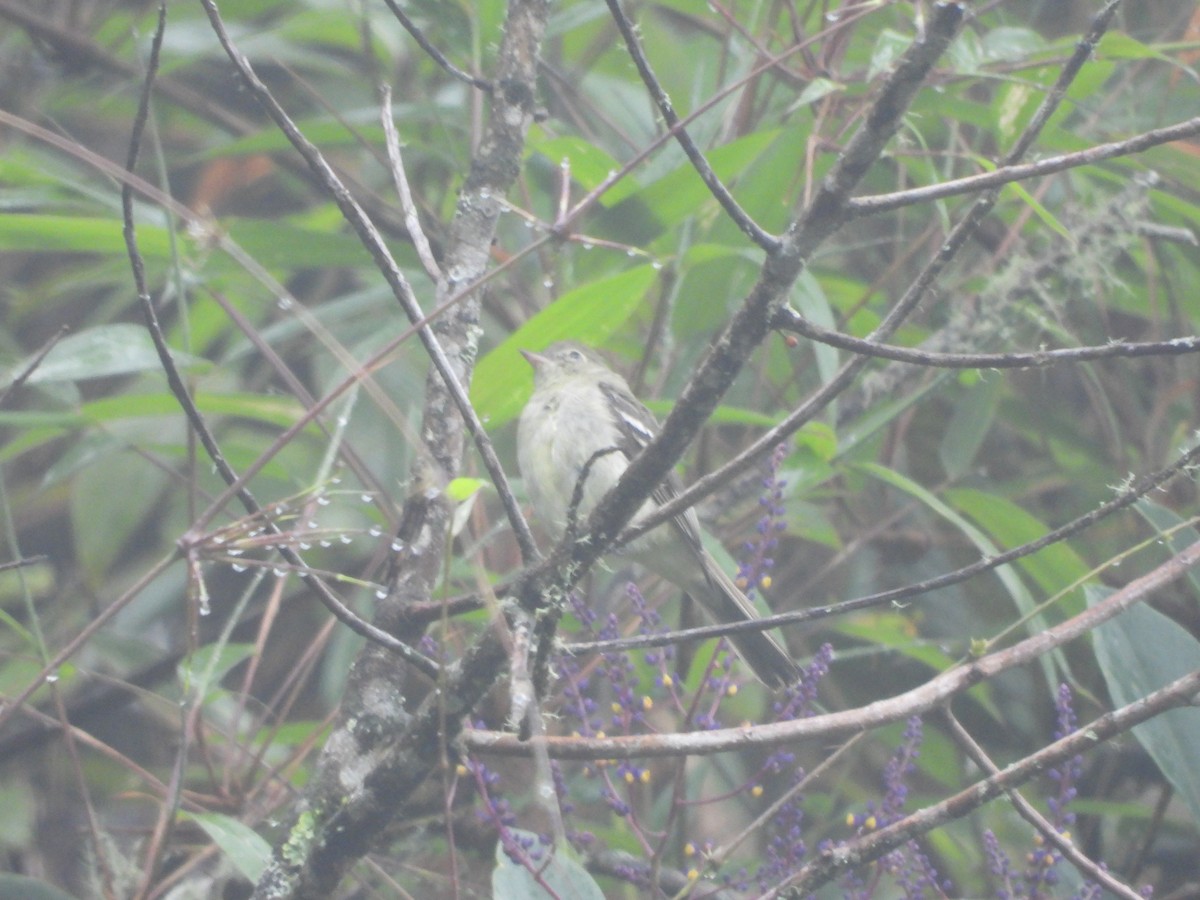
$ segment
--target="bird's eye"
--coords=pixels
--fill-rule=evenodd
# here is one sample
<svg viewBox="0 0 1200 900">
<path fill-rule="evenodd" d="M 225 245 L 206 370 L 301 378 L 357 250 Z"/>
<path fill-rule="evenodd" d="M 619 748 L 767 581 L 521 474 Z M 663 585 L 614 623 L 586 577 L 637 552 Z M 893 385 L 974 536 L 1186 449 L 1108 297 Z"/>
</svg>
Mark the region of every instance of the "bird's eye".
<svg viewBox="0 0 1200 900">
<path fill-rule="evenodd" d="M 568 352 L 568 357 L 574 361 L 580 361 L 584 358 L 582 352 L 576 349 L 573 349 Z"/>
</svg>

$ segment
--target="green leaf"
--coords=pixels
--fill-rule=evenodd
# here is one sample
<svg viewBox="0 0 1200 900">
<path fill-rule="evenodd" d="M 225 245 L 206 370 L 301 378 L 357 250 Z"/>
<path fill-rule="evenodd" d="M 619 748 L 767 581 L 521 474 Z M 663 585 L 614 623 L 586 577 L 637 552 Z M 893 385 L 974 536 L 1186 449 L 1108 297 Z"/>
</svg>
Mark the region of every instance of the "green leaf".
<svg viewBox="0 0 1200 900">
<path fill-rule="evenodd" d="M 1200 643 L 1176 622 L 1144 604 L 1139 604 L 1098 627 L 1093 634 L 1095 652 L 1114 704 L 1122 706 L 1137 702 L 1153 691 L 1200 668 Z M 1190 810 L 1194 823 L 1200 826 L 1200 708 L 1182 708 L 1169 711 L 1133 728 L 1134 734 Z M 1090 586 L 1086 592 L 1089 605 L 1093 607 L 1113 592 L 1103 586 Z"/>
<path fill-rule="evenodd" d="M 340 232 L 306 228 L 275 220 L 237 219 L 222 224 L 237 244 L 263 266 L 274 269 L 301 269 L 363 266 L 370 263 L 370 256 L 357 238 Z"/>
<path fill-rule="evenodd" d="M 467 477 L 460 477 L 451 480 L 446 489 L 447 497 L 457 503 L 461 503 L 471 497 L 488 483 L 480 479 Z"/>
<path fill-rule="evenodd" d="M 1176 554 L 1200 539 L 1200 535 L 1195 528 L 1185 524 L 1185 520 L 1172 510 L 1144 498 L 1135 504 L 1135 509 L 1161 534 L 1170 552 Z M 1200 575 L 1194 567 L 1188 570 L 1187 577 L 1196 591 L 1200 593 Z"/>
<path fill-rule="evenodd" d="M 659 224 L 665 228 L 673 225 L 715 202 L 709 190 L 688 161 L 633 195 L 630 199 L 652 211 Z M 761 156 L 781 134 L 781 130 L 765 130 L 752 133 L 711 151 L 706 156 L 715 173 L 727 185 Z"/>
<path fill-rule="evenodd" d="M 987 530 L 1006 549 L 1035 540 L 1050 530 L 1045 524 L 1012 502 L 993 493 L 969 489 L 955 489 L 947 492 L 947 499 L 977 522 L 984 523 Z M 1067 543 L 1059 542 L 1015 563 L 1029 573 L 1047 594 L 1055 593 L 1088 576 L 1092 568 Z"/>
<path fill-rule="evenodd" d="M 471 402 L 490 429 L 498 427 L 517 415 L 531 392 L 532 374 L 528 365 L 518 352 L 522 349 L 540 350 L 557 341 L 569 338 L 590 345 L 598 345 L 615 332 L 638 307 L 657 274 L 651 265 L 643 265 L 588 284 L 567 293 L 525 323 L 478 363 L 471 385 Z"/>
<path fill-rule="evenodd" d="M 195 821 L 225 854 L 242 875 L 252 882 L 257 882 L 270 863 L 272 856 L 272 849 L 269 843 L 251 828 L 238 820 L 222 814 L 195 812 L 180 812 L 181 817 Z"/>
<path fill-rule="evenodd" d="M 127 249 L 122 233 L 122 222 L 116 218 L 93 218 L 53 215 L 7 214 L 0 217 L 0 250 L 51 253 L 125 254 Z M 139 222 L 137 230 L 139 252 L 146 258 L 167 259 L 171 257 L 171 239 L 168 229 Z"/>
<path fill-rule="evenodd" d="M 71 521 L 76 547 L 85 575 L 92 586 L 100 585 L 130 539 L 145 526 L 167 478 L 164 472 L 131 453 L 119 453 L 102 458 L 78 474 L 72 483 L 71 504 Z M 145 550 L 157 551 L 162 549 L 151 543 Z"/>
<path fill-rule="evenodd" d="M 0 873 L 0 900 L 76 900 L 74 895 L 68 894 L 47 882 L 33 878 L 9 873 Z"/>
<path fill-rule="evenodd" d="M 995 417 L 999 398 L 1005 382 L 996 376 L 982 380 L 961 394 L 939 446 L 939 458 L 948 475 L 952 478 L 959 478 L 970 469 Z"/>
<path fill-rule="evenodd" d="M 542 154 L 552 165 L 559 166 L 564 160 L 568 161 L 570 177 L 587 191 L 594 189 L 612 173 L 621 170 L 621 164 L 612 156 L 594 144 L 576 136 L 557 136 L 549 139 L 529 140 L 529 152 Z M 601 204 L 607 206 L 613 205 L 638 188 L 637 182 L 631 177 L 626 177 L 603 195 L 600 199 Z"/>
<path fill-rule="evenodd" d="M 604 900 L 604 894 L 590 874 L 562 848 L 555 849 L 549 859 L 541 858 L 536 863 L 537 879 L 528 867 L 511 859 L 505 852 L 503 843 L 497 843 L 496 864 L 492 874 L 492 895 L 495 900 L 531 900 L 555 897 L 565 900 Z M 531 839 L 535 848 L 540 846 L 537 834 L 519 829 L 509 829 L 514 839 Z M 543 853 L 551 853 L 551 848 L 542 847 Z"/>
<path fill-rule="evenodd" d="M 254 644 L 234 643 L 219 643 L 200 647 L 188 657 L 181 661 L 179 667 L 179 678 L 184 685 L 190 687 L 198 684 L 209 685 L 218 682 L 233 668 L 250 657 L 255 651 Z"/>
<path fill-rule="evenodd" d="M 70 382 L 150 371 L 161 371 L 162 366 L 153 342 L 145 328 L 130 323 L 97 326 L 64 338 L 55 345 L 27 379 L 27 384 L 44 384 Z M 208 361 L 172 349 L 172 358 L 182 370 L 199 370 L 209 367 Z M 4 378 L 4 383 L 10 383 L 15 376 L 25 371 L 32 362 L 31 357 L 12 368 Z"/>
</svg>

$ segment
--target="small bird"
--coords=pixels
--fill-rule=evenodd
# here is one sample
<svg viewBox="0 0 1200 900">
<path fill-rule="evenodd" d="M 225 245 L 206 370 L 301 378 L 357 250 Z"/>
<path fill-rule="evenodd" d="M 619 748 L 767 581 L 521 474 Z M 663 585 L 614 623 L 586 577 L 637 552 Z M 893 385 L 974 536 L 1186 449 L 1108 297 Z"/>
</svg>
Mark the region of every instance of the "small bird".
<svg viewBox="0 0 1200 900">
<path fill-rule="evenodd" d="M 653 439 L 659 426 L 651 412 L 635 398 L 626 381 L 589 350 L 573 342 L 558 342 L 542 352 L 520 351 L 534 369 L 534 392 L 520 415 L 517 441 L 519 466 L 536 514 L 548 530 L 560 535 L 566 530 L 568 515 L 581 473 L 591 459 L 591 466 L 581 492 L 575 520 L 582 523 L 642 449 Z M 756 620 L 755 607 L 703 547 L 698 516 L 690 508 L 630 543 L 622 552 L 693 596 L 718 624 L 728 624 Z M 752 671 L 767 687 L 780 688 L 797 683 L 801 673 L 787 651 L 765 632 L 745 632 L 728 638 Z M 676 485 L 671 481 L 660 486 L 633 519 L 636 524 L 677 493 Z"/>
</svg>

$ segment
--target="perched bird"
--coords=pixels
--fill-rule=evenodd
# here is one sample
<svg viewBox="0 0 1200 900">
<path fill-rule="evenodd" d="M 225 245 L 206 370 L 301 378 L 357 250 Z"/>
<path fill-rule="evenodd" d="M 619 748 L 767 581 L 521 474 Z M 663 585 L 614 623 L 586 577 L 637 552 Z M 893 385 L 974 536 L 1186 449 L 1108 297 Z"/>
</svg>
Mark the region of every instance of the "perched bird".
<svg viewBox="0 0 1200 900">
<path fill-rule="evenodd" d="M 653 414 L 635 398 L 626 381 L 586 348 L 571 342 L 560 342 L 539 353 L 521 351 L 534 369 L 534 392 L 521 414 L 518 432 L 518 463 L 535 512 L 547 529 L 560 535 L 565 531 L 572 500 L 585 465 L 591 462 L 575 518 L 581 525 L 603 496 L 614 486 L 631 461 L 655 436 L 658 426 Z M 690 508 L 630 543 L 622 552 L 640 564 L 686 591 L 721 625 L 757 619 L 754 606 L 703 547 L 699 520 Z M 742 658 L 761 681 L 774 689 L 798 682 L 800 671 L 786 650 L 772 637 L 762 632 L 746 632 L 728 637 Z M 676 494 L 674 483 L 665 483 L 647 500 L 632 522 L 643 519 Z"/>
</svg>

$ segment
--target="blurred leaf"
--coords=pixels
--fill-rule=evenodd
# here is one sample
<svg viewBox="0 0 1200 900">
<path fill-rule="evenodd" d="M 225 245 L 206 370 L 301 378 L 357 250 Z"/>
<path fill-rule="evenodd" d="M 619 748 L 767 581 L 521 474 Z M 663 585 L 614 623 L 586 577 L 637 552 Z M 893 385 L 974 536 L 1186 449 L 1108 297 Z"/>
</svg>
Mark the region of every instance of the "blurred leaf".
<svg viewBox="0 0 1200 900">
<path fill-rule="evenodd" d="M 962 476 L 971 468 L 996 414 L 998 401 L 1004 387 L 1004 381 L 996 376 L 981 381 L 960 395 L 956 402 L 954 412 L 946 428 L 939 446 L 939 458 L 948 476 L 954 480 Z"/>
<path fill-rule="evenodd" d="M 1096 628 L 1093 634 L 1095 652 L 1114 704 L 1123 706 L 1138 702 L 1150 693 L 1181 677 L 1200 669 L 1200 642 L 1177 623 L 1145 604 L 1138 604 Z M 1200 710 L 1194 707 L 1170 710 L 1135 727 L 1133 732 L 1188 808 L 1195 824 L 1200 825 Z M 1112 594 L 1112 590 L 1101 586 L 1090 586 L 1086 592 L 1089 606 L 1093 606 Z"/>
<path fill-rule="evenodd" d="M 232 643 L 219 643 L 199 647 L 189 656 L 180 662 L 178 675 L 182 684 L 191 691 L 198 685 L 209 688 L 218 683 L 232 669 L 252 656 L 256 649 L 254 644 Z"/>
<path fill-rule="evenodd" d="M 249 826 L 229 816 L 217 813 L 183 811 L 180 815 L 197 823 L 221 849 L 241 874 L 255 884 L 271 862 L 272 852 L 270 844 Z"/>
<path fill-rule="evenodd" d="M 1014 503 L 993 493 L 968 489 L 954 489 L 947 492 L 947 499 L 987 530 L 1000 544 L 1003 549 L 1010 549 L 1040 538 L 1050 530 L 1045 524 Z M 1091 568 L 1066 542 L 1058 542 L 1030 556 L 1024 557 L 1015 563 L 1030 574 L 1047 594 L 1056 593 L 1089 575 Z"/>
<path fill-rule="evenodd" d="M 74 895 L 68 894 L 47 882 L 33 878 L 9 873 L 0 873 L 0 900 L 76 900 Z"/>
<path fill-rule="evenodd" d="M 97 218 L 11 213 L 0 217 L 0 251 L 20 251 L 42 253 L 125 254 L 127 249 L 122 233 L 122 224 L 119 218 Z M 138 249 L 146 259 L 169 259 L 171 255 L 171 234 L 163 227 L 139 223 L 137 227 Z"/>
<path fill-rule="evenodd" d="M 96 586 L 102 583 L 106 574 L 126 545 L 138 531 L 148 525 L 154 503 L 168 480 L 164 472 L 131 453 L 121 453 L 101 458 L 77 475 L 72 486 L 71 499 L 71 523 L 80 564 L 90 584 Z"/>
<path fill-rule="evenodd" d="M 549 858 L 539 858 L 534 864 L 538 874 L 536 879 L 530 868 L 511 859 L 506 853 L 502 842 L 497 844 L 495 857 L 496 863 L 492 876 L 492 895 L 495 900 L 531 900 L 555 897 L 564 900 L 604 900 L 604 895 L 591 875 L 562 848 L 553 849 L 541 843 L 539 835 L 519 829 L 509 829 L 514 840 L 525 842 L 543 854 L 551 854 Z"/>
<path fill-rule="evenodd" d="M 69 382 L 149 371 L 161 372 L 162 366 L 152 339 L 145 328 L 130 324 L 113 324 L 94 327 L 65 337 L 56 344 L 27 379 L 26 384 L 48 384 L 58 382 Z M 171 355 L 180 370 L 200 371 L 208 367 L 207 361 L 173 349 Z M 32 356 L 11 369 L 2 382 L 6 384 L 32 364 Z"/>
<path fill-rule="evenodd" d="M 661 227 L 669 227 L 677 224 L 682 219 L 693 216 L 701 209 L 715 202 L 709 190 L 690 163 L 686 162 L 671 172 L 634 194 L 631 200 L 650 210 Z M 756 161 L 781 134 L 777 129 L 754 132 L 713 150 L 706 154 L 709 163 L 720 179 L 727 183 Z"/>
<path fill-rule="evenodd" d="M 311 230 L 273 219 L 235 219 L 221 224 L 242 249 L 266 268 L 292 270 L 314 268 L 357 267 L 370 264 L 371 256 L 355 236 L 336 231 Z"/>
<path fill-rule="evenodd" d="M 1170 553 L 1176 554 L 1200 539 L 1200 532 L 1194 527 L 1172 510 L 1144 498 L 1136 503 L 1135 508 L 1161 535 Z M 1195 568 L 1190 568 L 1186 576 L 1191 583 L 1194 590 L 1200 593 L 1200 575 Z"/>
<path fill-rule="evenodd" d="M 528 153 L 541 153 L 552 165 L 559 166 L 564 160 L 568 162 L 570 177 L 586 191 L 594 189 L 613 173 L 617 172 L 622 168 L 619 162 L 601 148 L 590 142 L 575 136 L 557 136 L 550 138 L 538 136 L 529 141 Z M 635 178 L 627 177 L 603 194 L 600 199 L 601 205 L 610 206 L 639 189 Z"/>
<path fill-rule="evenodd" d="M 460 477 L 451 480 L 446 489 L 446 496 L 456 503 L 460 503 L 475 495 L 478 491 L 489 483 L 478 478 Z"/>
<path fill-rule="evenodd" d="M 932 672 L 939 673 L 948 669 L 957 661 L 935 644 L 921 638 L 911 617 L 895 613 L 868 613 L 860 614 L 838 623 L 837 628 L 839 632 L 874 646 L 887 647 L 928 667 Z"/>
</svg>

